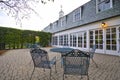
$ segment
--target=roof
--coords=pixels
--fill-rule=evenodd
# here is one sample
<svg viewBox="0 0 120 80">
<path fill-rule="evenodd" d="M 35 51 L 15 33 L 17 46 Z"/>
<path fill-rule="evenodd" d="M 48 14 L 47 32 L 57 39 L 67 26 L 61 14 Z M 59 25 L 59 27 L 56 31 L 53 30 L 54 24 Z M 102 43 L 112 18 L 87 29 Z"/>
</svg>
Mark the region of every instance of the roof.
<svg viewBox="0 0 120 80">
<path fill-rule="evenodd" d="M 61 27 L 61 19 L 63 18 L 61 18 L 52 23 L 52 26 L 50 25 L 49 25 L 43 30 L 49 32 L 54 33 L 65 30 L 77 27 L 83 25 L 91 23 L 102 20 L 117 16 L 120 16 L 120 0 L 113 0 L 113 7 L 107 10 L 99 12 L 96 11 L 96 0 L 92 0 L 87 3 L 79 7 L 63 17 L 66 18 L 66 25 L 65 25 Z M 81 7 L 81 20 L 74 22 L 73 21 L 73 15 L 75 11 L 75 10 L 80 9 Z M 57 25 L 54 25 L 53 23 L 54 23 L 57 22 Z"/>
</svg>

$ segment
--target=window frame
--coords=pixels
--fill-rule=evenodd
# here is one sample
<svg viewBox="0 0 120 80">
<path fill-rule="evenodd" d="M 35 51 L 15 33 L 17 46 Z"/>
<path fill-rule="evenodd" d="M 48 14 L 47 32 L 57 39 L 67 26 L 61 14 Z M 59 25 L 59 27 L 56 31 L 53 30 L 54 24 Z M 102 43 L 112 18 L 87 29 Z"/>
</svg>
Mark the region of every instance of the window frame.
<svg viewBox="0 0 120 80">
<path fill-rule="evenodd" d="M 66 20 L 66 16 L 65 16 L 60 19 L 60 23 L 61 27 L 65 26 L 67 21 Z"/>
<path fill-rule="evenodd" d="M 96 13 L 102 12 L 107 10 L 113 8 L 113 0 L 110 0 L 110 7 L 106 9 L 99 11 L 98 7 L 99 8 L 98 6 L 103 3 L 105 4 L 107 2 L 104 0 L 100 2 L 97 0 L 96 1 Z"/>
<path fill-rule="evenodd" d="M 81 7 L 77 8 L 79 9 L 74 10 L 73 15 L 73 22 L 80 21 L 81 19 Z M 78 17 L 78 15 L 79 15 L 79 16 Z"/>
</svg>

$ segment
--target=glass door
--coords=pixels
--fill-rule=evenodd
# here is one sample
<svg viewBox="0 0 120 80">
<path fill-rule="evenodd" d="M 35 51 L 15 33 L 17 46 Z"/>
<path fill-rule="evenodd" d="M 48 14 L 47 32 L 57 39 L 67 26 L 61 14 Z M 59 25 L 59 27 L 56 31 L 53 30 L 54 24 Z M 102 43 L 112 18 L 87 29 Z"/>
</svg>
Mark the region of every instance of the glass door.
<svg viewBox="0 0 120 80">
<path fill-rule="evenodd" d="M 116 28 L 108 28 L 110 29 L 106 29 L 106 50 L 111 50 L 116 51 L 117 50 L 116 43 L 116 39 L 117 41 L 116 36 Z"/>
<path fill-rule="evenodd" d="M 87 45 L 86 41 L 87 42 L 86 32 L 79 32 L 78 35 L 78 47 L 82 48 L 86 48 L 86 43 Z"/>
<path fill-rule="evenodd" d="M 103 49 L 103 30 L 95 30 L 95 40 L 96 48 L 99 49 Z"/>
</svg>

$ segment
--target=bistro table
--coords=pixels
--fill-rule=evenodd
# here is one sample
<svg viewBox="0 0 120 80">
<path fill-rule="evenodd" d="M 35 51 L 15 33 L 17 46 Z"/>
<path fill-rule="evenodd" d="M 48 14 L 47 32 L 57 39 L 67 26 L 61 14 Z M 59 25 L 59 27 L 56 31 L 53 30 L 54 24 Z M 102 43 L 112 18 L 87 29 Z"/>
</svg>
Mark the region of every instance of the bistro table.
<svg viewBox="0 0 120 80">
<path fill-rule="evenodd" d="M 61 68 L 63 64 L 63 60 L 62 56 L 75 49 L 71 48 L 61 47 L 63 48 L 54 48 L 50 49 L 50 51 L 55 52 L 61 53 L 61 58 L 58 60 L 61 60 Z"/>
<path fill-rule="evenodd" d="M 58 52 L 62 54 L 60 55 L 64 55 L 69 52 L 73 50 L 73 48 L 66 48 L 62 47 L 64 48 L 53 48 L 49 50 L 53 52 Z"/>
</svg>

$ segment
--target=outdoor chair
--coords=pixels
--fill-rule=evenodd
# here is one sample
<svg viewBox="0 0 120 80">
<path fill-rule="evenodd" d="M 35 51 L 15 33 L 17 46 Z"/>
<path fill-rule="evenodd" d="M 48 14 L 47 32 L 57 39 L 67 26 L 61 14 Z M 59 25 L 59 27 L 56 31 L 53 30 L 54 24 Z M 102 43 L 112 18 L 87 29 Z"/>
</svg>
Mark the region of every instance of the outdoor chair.
<svg viewBox="0 0 120 80">
<path fill-rule="evenodd" d="M 32 44 L 30 47 L 30 52 L 35 52 L 40 51 L 40 46 L 36 44 Z"/>
<path fill-rule="evenodd" d="M 96 45 L 93 45 L 93 47 L 87 54 L 91 55 L 90 56 L 90 58 L 95 65 L 97 69 L 98 67 L 98 66 L 96 62 L 95 62 L 93 58 L 95 53 L 96 47 Z"/>
<path fill-rule="evenodd" d="M 77 49 L 75 49 L 65 55 L 62 56 L 63 60 L 63 71 L 64 69 L 63 76 L 63 80 L 64 80 L 64 77 L 68 77 L 65 75 L 80 75 L 81 76 L 80 80 L 81 78 L 82 80 L 82 76 L 87 76 L 87 80 L 89 80 L 88 71 L 90 59 L 90 56 L 81 51 Z"/>
<path fill-rule="evenodd" d="M 32 79 L 32 76 L 35 70 L 35 68 L 43 68 L 44 72 L 45 70 L 46 69 L 50 69 L 50 80 L 51 80 L 51 76 L 52 70 L 53 65 L 55 65 L 55 72 L 57 72 L 56 69 L 56 56 L 54 57 L 50 60 L 49 59 L 47 51 L 43 50 L 39 51 L 41 52 L 30 52 L 31 54 L 32 59 L 34 64 L 34 68 L 32 73 L 31 76 L 30 80 Z"/>
</svg>

